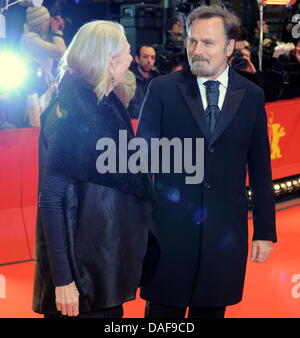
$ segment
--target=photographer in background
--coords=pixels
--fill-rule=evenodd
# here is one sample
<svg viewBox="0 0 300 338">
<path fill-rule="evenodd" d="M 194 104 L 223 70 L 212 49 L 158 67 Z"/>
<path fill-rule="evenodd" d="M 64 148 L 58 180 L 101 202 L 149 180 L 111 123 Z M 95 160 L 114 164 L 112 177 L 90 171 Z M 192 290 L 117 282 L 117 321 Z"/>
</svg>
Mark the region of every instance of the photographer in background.
<svg viewBox="0 0 300 338">
<path fill-rule="evenodd" d="M 151 45 L 143 44 L 137 50 L 137 54 L 135 57 L 135 62 L 131 65 L 130 70 L 135 76 L 136 80 L 136 87 L 135 94 L 128 106 L 128 111 L 132 119 L 133 118 L 138 118 L 142 104 L 147 92 L 151 80 L 159 75 L 155 70 L 153 70 L 156 60 L 156 52 L 155 48 Z"/>
<path fill-rule="evenodd" d="M 162 53 L 158 53 L 158 60 L 157 64 L 159 69 L 163 68 L 162 69 L 161 74 L 165 74 L 169 72 L 173 72 L 181 69 L 188 65 L 188 62 L 185 47 L 185 38 L 184 27 L 181 21 L 177 18 L 172 18 L 167 22 L 166 29 L 166 36 L 167 38 Z"/>
<path fill-rule="evenodd" d="M 297 97 L 300 97 L 300 39 L 292 41 L 295 46 L 293 51 L 287 54 L 280 56 L 279 59 L 281 66 L 280 70 L 283 75 L 284 81 L 279 94 L 281 99 L 289 99 Z"/>
<path fill-rule="evenodd" d="M 178 45 L 177 46 L 177 48 L 181 50 L 185 47 L 183 43 L 185 38 L 184 29 L 182 22 L 178 19 L 177 18 L 173 18 L 168 21 L 166 27 L 166 32 L 167 40 L 165 45 L 166 47 L 170 44 Z"/>
<path fill-rule="evenodd" d="M 295 45 L 291 42 L 285 43 L 280 41 L 269 33 L 269 26 L 263 21 L 263 56 L 262 65 L 263 71 L 261 74 L 264 87 L 266 101 L 274 101 L 284 99 L 288 99 L 297 96 L 294 87 L 298 87 L 296 79 L 298 79 L 298 66 L 294 54 Z M 252 41 L 251 46 L 252 62 L 256 68 L 258 68 L 259 60 L 258 53 L 259 55 L 259 28 L 260 22 L 257 20 L 257 26 L 254 31 L 257 37 Z"/>
<path fill-rule="evenodd" d="M 255 44 L 255 41 L 259 41 L 260 37 L 260 20 L 256 21 L 256 27 L 254 29 L 254 37 L 253 41 Z M 269 29 L 269 25 L 265 22 L 267 21 L 262 21 L 263 27 L 263 35 L 264 39 L 267 38 L 271 38 L 271 35 Z"/>
<path fill-rule="evenodd" d="M 273 56 L 275 47 L 276 47 L 278 43 L 278 39 L 269 32 L 269 28 L 268 24 L 264 21 L 263 22 L 263 69 L 271 68 L 276 60 Z M 255 28 L 254 29 L 254 36 L 251 42 L 250 41 L 251 46 L 250 50 L 251 48 L 252 61 L 256 68 L 258 68 L 259 63 L 259 59 L 258 55 L 259 53 L 260 37 L 260 20 L 255 23 L 257 24 Z"/>
<path fill-rule="evenodd" d="M 297 0 L 293 6 L 288 6 L 288 15 L 287 13 L 286 19 L 284 23 L 284 27 L 282 35 L 282 40 L 285 42 L 291 42 L 293 41 L 292 30 L 295 24 L 295 22 L 293 22 L 293 17 L 298 14 L 300 14 L 300 0 Z"/>
<path fill-rule="evenodd" d="M 53 79 L 53 62 L 56 61 L 58 62 L 66 49 L 66 47 L 63 36 L 64 22 L 60 17 L 51 18 L 48 9 L 43 6 L 38 7 L 28 7 L 26 13 L 26 22 L 24 26 L 24 32 L 21 39 L 21 46 L 26 55 L 30 70 L 31 80 L 27 92 L 27 109 L 29 124 L 33 127 L 40 127 L 40 114 L 47 105 L 51 97 L 51 87 Z"/>
<path fill-rule="evenodd" d="M 261 76 L 259 74 L 251 60 L 251 52 L 249 48 L 249 43 L 246 41 L 237 41 L 236 46 L 236 48 L 229 62 L 233 69 L 235 70 L 241 75 L 245 77 L 256 84 L 261 87 L 263 87 Z"/>
</svg>

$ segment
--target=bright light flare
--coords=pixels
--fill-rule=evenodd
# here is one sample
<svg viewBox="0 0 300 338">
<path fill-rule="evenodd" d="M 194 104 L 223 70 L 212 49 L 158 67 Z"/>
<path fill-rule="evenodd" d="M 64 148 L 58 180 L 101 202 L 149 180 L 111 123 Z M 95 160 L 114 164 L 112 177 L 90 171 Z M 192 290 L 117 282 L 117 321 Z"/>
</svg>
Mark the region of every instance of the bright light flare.
<svg viewBox="0 0 300 338">
<path fill-rule="evenodd" d="M 25 82 L 27 75 L 27 68 L 23 59 L 19 56 L 13 53 L 9 52 L 2 52 L 0 55 L 0 90 L 5 91 L 10 91 L 18 88 Z"/>
</svg>

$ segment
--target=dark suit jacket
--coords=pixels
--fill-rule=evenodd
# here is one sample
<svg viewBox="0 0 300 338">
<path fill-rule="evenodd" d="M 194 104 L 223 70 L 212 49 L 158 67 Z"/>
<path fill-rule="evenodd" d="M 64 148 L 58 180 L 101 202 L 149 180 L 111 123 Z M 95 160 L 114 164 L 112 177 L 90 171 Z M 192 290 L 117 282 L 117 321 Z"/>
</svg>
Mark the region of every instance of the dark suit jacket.
<svg viewBox="0 0 300 338">
<path fill-rule="evenodd" d="M 262 89 L 230 69 L 228 87 L 220 118 L 212 136 L 207 124 L 196 77 L 186 70 L 173 73 L 153 80 L 150 86 L 141 111 L 137 134 L 150 142 L 151 137 L 181 138 L 204 138 L 204 179 L 202 183 L 189 185 L 185 183 L 185 174 L 155 174 L 155 184 L 158 197 L 158 203 L 154 216 L 162 246 L 162 253 L 157 272 L 149 286 L 142 288 L 141 296 L 145 299 L 173 306 L 225 306 L 239 302 L 242 297 L 248 249 L 247 199 L 245 191 L 246 173 L 248 169 L 254 204 L 254 233 L 253 240 L 267 240 L 276 241 L 274 196 L 271 175 L 269 142 L 267 132 L 267 124 L 264 106 L 264 94 Z"/>
</svg>

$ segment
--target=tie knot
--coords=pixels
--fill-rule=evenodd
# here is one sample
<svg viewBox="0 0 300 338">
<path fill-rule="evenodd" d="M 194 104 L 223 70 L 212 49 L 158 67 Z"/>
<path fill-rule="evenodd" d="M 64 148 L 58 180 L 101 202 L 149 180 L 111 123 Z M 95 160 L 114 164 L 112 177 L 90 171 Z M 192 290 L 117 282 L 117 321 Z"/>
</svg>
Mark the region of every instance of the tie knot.
<svg viewBox="0 0 300 338">
<path fill-rule="evenodd" d="M 219 92 L 219 88 L 220 82 L 218 81 L 207 81 L 203 84 L 206 86 L 206 96 L 208 105 L 210 106 L 215 105 L 213 106 L 218 106 Z"/>
<path fill-rule="evenodd" d="M 204 82 L 204 84 L 208 90 L 214 89 L 218 89 L 220 84 L 220 82 L 218 81 L 209 80 L 209 81 Z"/>
</svg>

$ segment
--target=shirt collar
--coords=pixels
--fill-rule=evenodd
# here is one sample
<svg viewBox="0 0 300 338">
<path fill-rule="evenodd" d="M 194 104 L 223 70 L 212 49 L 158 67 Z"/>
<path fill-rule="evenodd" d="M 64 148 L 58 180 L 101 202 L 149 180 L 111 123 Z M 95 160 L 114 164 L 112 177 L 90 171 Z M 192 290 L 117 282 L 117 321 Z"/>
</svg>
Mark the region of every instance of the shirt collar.
<svg viewBox="0 0 300 338">
<path fill-rule="evenodd" d="M 219 81 L 226 89 L 228 86 L 228 81 L 229 77 L 228 74 L 229 70 L 229 66 L 227 65 L 226 69 L 224 70 L 222 74 L 218 75 L 220 76 L 214 81 Z M 205 82 L 209 80 L 206 78 L 201 77 L 197 77 L 198 84 L 199 83 L 203 85 L 204 83 Z"/>
</svg>

